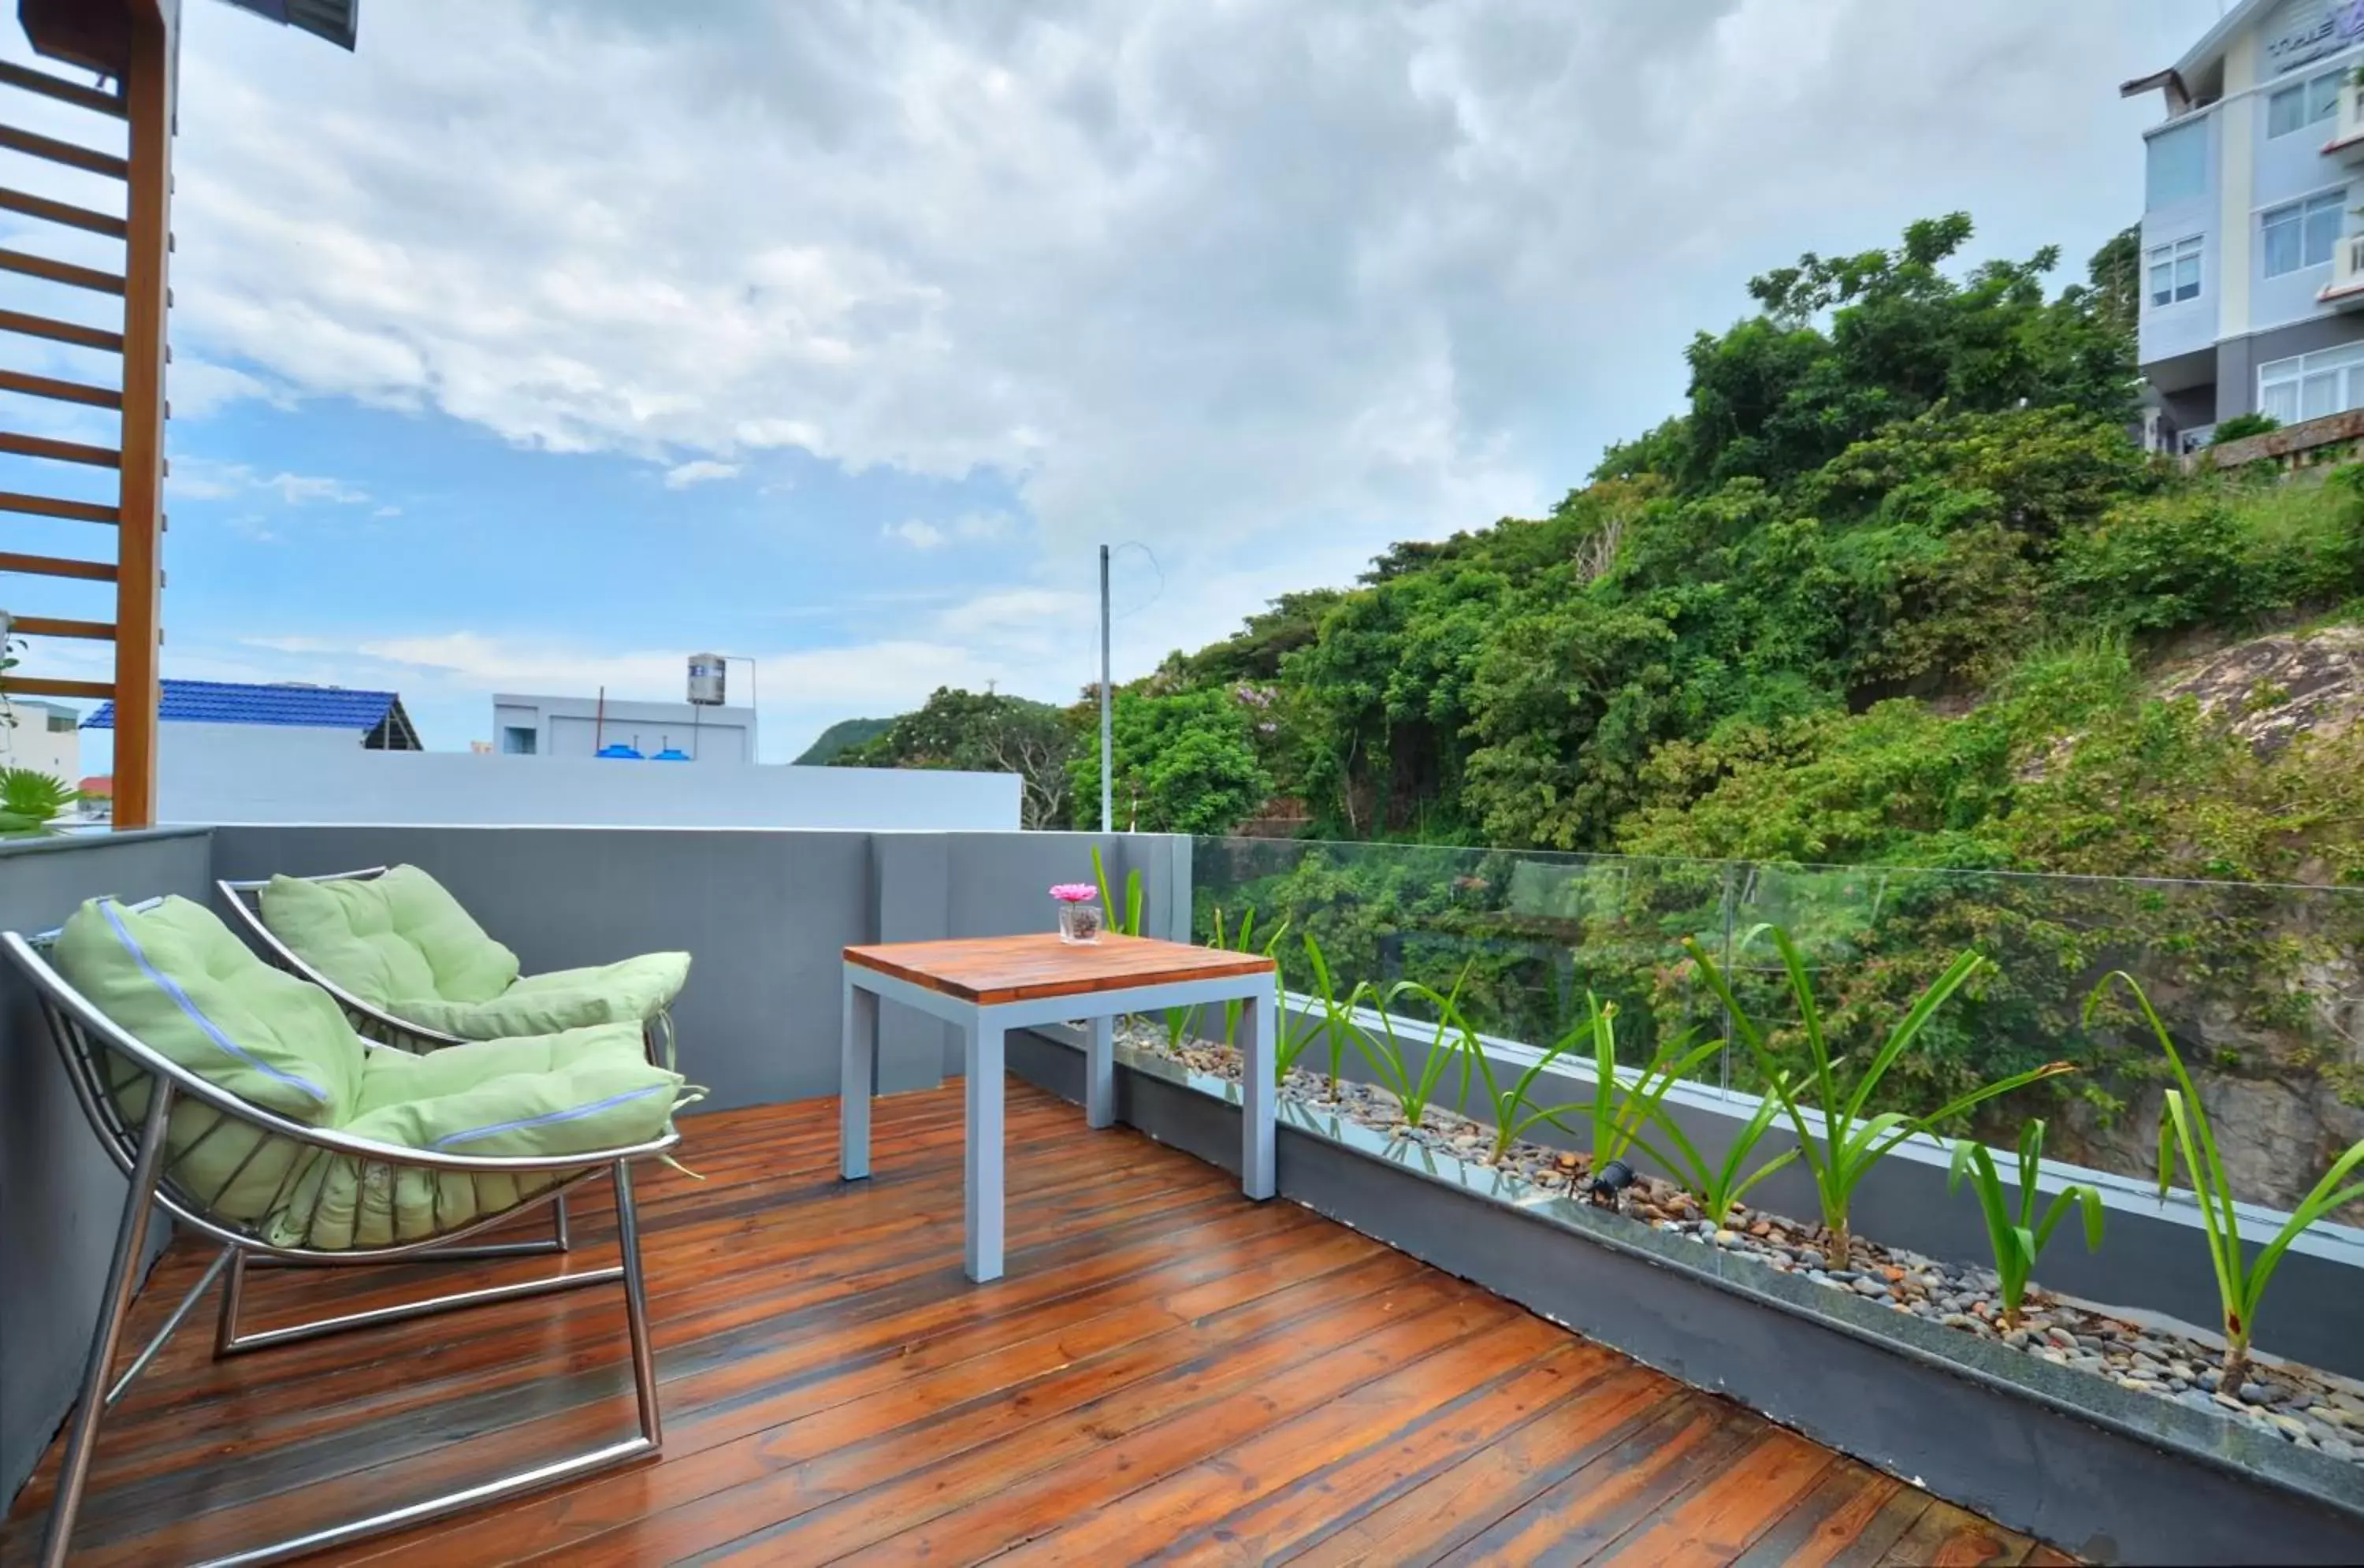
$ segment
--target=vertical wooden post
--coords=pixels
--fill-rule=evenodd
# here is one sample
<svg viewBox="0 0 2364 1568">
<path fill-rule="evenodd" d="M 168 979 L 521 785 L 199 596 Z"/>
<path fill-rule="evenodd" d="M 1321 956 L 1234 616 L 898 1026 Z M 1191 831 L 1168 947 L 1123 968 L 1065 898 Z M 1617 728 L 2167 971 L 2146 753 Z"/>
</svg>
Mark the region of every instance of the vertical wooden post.
<svg viewBox="0 0 2364 1568">
<path fill-rule="evenodd" d="M 164 401 L 172 149 L 176 68 L 176 5 L 133 2 L 128 6 L 130 49 L 122 84 L 129 132 L 122 389 L 120 506 L 116 652 L 113 823 L 117 829 L 152 826 L 156 811 L 156 745 L 160 700 L 162 502 L 165 437 Z"/>
</svg>

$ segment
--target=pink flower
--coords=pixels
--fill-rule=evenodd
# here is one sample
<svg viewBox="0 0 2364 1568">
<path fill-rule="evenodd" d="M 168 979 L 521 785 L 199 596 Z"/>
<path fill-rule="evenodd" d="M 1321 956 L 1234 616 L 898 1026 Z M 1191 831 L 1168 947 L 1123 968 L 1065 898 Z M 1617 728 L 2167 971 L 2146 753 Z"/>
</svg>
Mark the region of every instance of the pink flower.
<svg viewBox="0 0 2364 1568">
<path fill-rule="evenodd" d="M 1066 903 L 1081 903 L 1094 901 L 1098 896 L 1098 889 L 1094 884 L 1065 884 L 1052 886 L 1048 891 L 1054 899 Z"/>
</svg>

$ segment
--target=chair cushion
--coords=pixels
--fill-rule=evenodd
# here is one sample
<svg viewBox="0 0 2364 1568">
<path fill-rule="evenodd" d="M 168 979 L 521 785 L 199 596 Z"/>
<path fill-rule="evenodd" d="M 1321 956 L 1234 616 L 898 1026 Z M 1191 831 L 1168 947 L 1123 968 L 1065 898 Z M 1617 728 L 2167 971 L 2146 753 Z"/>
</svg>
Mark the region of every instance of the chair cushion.
<svg viewBox="0 0 2364 1568">
<path fill-rule="evenodd" d="M 260 895 L 264 925 L 306 963 L 367 1003 L 385 1008 L 396 997 L 431 999 L 450 1003 L 483 1003 L 501 995 L 519 975 L 517 955 L 485 932 L 453 896 L 429 874 L 414 866 L 397 865 L 375 879 L 319 882 L 275 875 Z"/>
<path fill-rule="evenodd" d="M 51 957 L 61 976 L 106 1017 L 165 1058 L 244 1101 L 306 1126 L 336 1126 L 355 1110 L 366 1051 L 336 1002 L 318 987 L 266 964 L 205 906 L 173 896 L 148 911 L 92 899 L 68 920 Z M 311 1146 L 235 1119 L 185 1095 L 168 1118 L 163 1177 L 189 1199 L 229 1221 L 257 1222 L 273 1211 L 317 1155 Z M 99 1064 L 122 1115 L 136 1126 L 147 1111 L 152 1080 L 109 1053 Z"/>
<path fill-rule="evenodd" d="M 54 952 L 56 967 L 69 983 L 109 1018 L 166 1058 L 248 1102 L 305 1125 L 338 1125 L 353 1112 L 363 1073 L 364 1048 L 333 999 L 317 986 L 269 966 L 205 906 L 175 895 L 143 912 L 102 898 L 86 902 L 67 922 Z"/>
<path fill-rule="evenodd" d="M 470 1042 L 417 1055 L 396 1051 L 373 1051 L 365 1064 L 355 1109 L 357 1118 L 398 1104 L 439 1099 L 470 1091 L 492 1080 L 521 1074 L 552 1074 L 581 1064 L 646 1065 L 641 1030 L 631 1023 L 616 1023 L 542 1035 Z"/>
<path fill-rule="evenodd" d="M 626 1023 L 555 1037 L 455 1045 L 417 1059 L 374 1051 L 362 1094 L 368 1107 L 340 1130 L 402 1147 L 467 1155 L 519 1157 L 576 1153 L 649 1141 L 663 1134 L 681 1095 L 683 1079 L 643 1060 L 637 1028 Z M 312 1163 L 272 1223 L 274 1240 L 331 1250 L 381 1246 L 431 1237 L 511 1206 L 567 1178 L 567 1172 L 511 1174 L 438 1172 L 328 1153 Z"/>
<path fill-rule="evenodd" d="M 686 981 L 691 955 L 675 951 L 646 954 L 608 964 L 519 977 L 499 995 L 485 1002 L 463 1003 L 414 996 L 395 996 L 384 1003 L 388 1011 L 426 1027 L 476 1041 L 548 1034 L 608 1023 L 643 1024 L 671 1004 Z"/>
</svg>

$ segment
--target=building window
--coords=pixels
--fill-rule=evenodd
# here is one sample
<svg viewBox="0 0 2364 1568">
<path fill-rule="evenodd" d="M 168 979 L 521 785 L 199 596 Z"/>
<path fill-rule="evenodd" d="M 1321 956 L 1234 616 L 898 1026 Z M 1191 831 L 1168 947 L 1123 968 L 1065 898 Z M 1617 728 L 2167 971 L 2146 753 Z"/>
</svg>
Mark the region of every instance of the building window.
<svg viewBox="0 0 2364 1568">
<path fill-rule="evenodd" d="M 2303 83 L 2284 88 L 2270 95 L 2268 101 L 2268 138 L 2280 138 L 2336 116 L 2339 93 L 2346 71 L 2323 73 Z"/>
<path fill-rule="evenodd" d="M 2205 195 L 2208 183 L 2208 125 L 2205 119 L 2196 119 L 2147 139 L 2146 211 Z"/>
<path fill-rule="evenodd" d="M 2364 406 L 2364 343 L 2359 343 L 2269 362 L 2259 367 L 2259 410 L 2286 425 Z"/>
<path fill-rule="evenodd" d="M 2191 237 L 2169 245 L 2155 247 L 2147 253 L 2147 289 L 2149 304 L 2155 307 L 2195 298 L 2201 291 L 2202 237 Z"/>
<path fill-rule="evenodd" d="M 2346 193 L 2342 189 L 2266 211 L 2262 217 L 2264 275 L 2271 278 L 2330 261 L 2341 227 Z"/>
<path fill-rule="evenodd" d="M 532 755 L 537 753 L 538 733 L 535 728 L 519 727 L 505 727 L 502 733 L 502 751 L 505 754 L 522 755 Z"/>
</svg>

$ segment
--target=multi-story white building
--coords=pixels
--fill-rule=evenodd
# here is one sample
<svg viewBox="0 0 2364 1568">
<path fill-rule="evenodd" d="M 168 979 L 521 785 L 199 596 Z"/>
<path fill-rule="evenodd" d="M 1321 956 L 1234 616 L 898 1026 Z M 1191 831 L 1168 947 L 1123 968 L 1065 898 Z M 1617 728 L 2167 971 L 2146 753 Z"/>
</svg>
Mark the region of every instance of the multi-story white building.
<svg viewBox="0 0 2364 1568">
<path fill-rule="evenodd" d="M 2364 0 L 2237 0 L 2174 67 L 2124 85 L 2126 95 L 2159 91 L 2168 117 L 2147 134 L 2139 360 L 2154 395 L 2153 431 L 2162 444 L 2194 446 L 2220 421 L 2258 409 L 2287 424 L 2364 406 L 2364 87 L 2355 80 L 2364 59 Z"/>
</svg>

